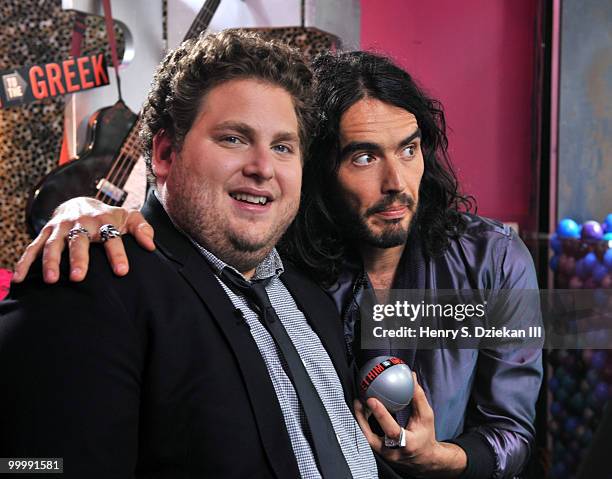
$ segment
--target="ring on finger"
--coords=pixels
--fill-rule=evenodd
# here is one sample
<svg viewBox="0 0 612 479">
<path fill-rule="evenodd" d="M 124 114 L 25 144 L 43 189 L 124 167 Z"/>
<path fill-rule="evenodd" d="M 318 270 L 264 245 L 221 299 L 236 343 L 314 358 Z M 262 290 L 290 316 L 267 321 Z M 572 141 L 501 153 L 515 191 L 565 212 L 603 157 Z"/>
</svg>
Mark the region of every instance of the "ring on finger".
<svg viewBox="0 0 612 479">
<path fill-rule="evenodd" d="M 115 238 L 120 237 L 121 235 L 120 231 L 111 224 L 105 224 L 99 228 L 100 236 L 102 243 L 104 243 L 109 240 Z"/>
<path fill-rule="evenodd" d="M 407 446 L 406 445 L 405 430 L 400 427 L 399 439 L 395 439 L 389 438 L 386 434 L 384 437 L 384 446 L 391 449 L 395 449 Z"/>
<path fill-rule="evenodd" d="M 80 235 L 84 235 L 89 239 L 87 240 L 91 240 L 91 237 L 89 231 L 85 228 L 81 226 L 77 226 L 70 229 L 66 236 L 69 241 L 71 241 L 75 239 Z"/>
</svg>

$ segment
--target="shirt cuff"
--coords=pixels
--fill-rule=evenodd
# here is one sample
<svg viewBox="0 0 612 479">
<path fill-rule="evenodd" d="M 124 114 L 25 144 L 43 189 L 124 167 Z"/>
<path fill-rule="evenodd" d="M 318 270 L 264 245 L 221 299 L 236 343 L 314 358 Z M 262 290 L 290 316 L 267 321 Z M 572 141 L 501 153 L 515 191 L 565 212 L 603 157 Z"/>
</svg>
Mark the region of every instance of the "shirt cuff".
<svg viewBox="0 0 612 479">
<path fill-rule="evenodd" d="M 492 477 L 495 471 L 496 459 L 493 451 L 491 447 L 484 437 L 479 433 L 475 431 L 470 431 L 461 435 L 454 439 L 445 441 L 446 442 L 455 444 L 462 448 L 465 452 L 467 457 L 467 466 L 465 470 L 459 477 L 459 479 L 488 479 Z"/>
</svg>

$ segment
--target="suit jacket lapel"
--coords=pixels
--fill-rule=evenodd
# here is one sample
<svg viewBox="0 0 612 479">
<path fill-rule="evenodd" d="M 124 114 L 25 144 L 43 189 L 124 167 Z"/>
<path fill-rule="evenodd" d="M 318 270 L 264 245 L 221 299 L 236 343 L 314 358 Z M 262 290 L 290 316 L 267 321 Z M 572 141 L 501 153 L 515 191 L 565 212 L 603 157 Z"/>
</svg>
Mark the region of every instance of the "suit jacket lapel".
<svg viewBox="0 0 612 479">
<path fill-rule="evenodd" d="M 143 214 L 155 230 L 155 243 L 162 253 L 177 263 L 178 271 L 192 287 L 205 305 L 223 333 L 238 363 L 250 400 L 263 446 L 273 469 L 279 477 L 299 477 L 299 472 L 282 413 L 265 364 L 244 320 L 235 314 L 235 308 L 215 278 L 211 267 L 188 239 L 176 229 L 152 191 L 142 209 Z M 245 413 L 237 411 L 237 415 Z"/>
</svg>

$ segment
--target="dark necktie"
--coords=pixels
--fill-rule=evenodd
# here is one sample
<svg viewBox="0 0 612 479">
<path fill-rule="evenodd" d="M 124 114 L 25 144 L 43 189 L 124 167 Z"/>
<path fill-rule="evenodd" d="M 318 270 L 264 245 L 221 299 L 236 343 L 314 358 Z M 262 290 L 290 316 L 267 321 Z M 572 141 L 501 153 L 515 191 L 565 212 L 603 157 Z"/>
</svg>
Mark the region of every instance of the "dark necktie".
<svg viewBox="0 0 612 479">
<path fill-rule="evenodd" d="M 295 347 L 271 304 L 265 288 L 269 279 L 251 283 L 247 281 L 235 272 L 226 267 L 220 272 L 220 277 L 229 288 L 237 294 L 245 296 L 253 308 L 258 311 L 260 320 L 274 340 L 287 365 L 287 374 L 290 378 L 303 409 L 311 434 L 314 452 L 323 478 L 352 478 L 352 474 L 343 454 L 327 412 L 315 388 Z"/>
</svg>

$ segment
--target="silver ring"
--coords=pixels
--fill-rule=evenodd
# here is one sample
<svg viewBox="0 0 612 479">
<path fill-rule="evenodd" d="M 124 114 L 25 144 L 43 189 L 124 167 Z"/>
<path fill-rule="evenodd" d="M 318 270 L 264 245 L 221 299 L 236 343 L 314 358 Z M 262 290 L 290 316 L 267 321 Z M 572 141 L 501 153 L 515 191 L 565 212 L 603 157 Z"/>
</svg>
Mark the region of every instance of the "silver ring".
<svg viewBox="0 0 612 479">
<path fill-rule="evenodd" d="M 75 239 L 80 235 L 82 234 L 86 236 L 91 241 L 91 237 L 89 231 L 85 228 L 81 226 L 77 226 L 79 227 L 74 227 L 70 229 L 66 237 L 70 241 L 74 240 Z"/>
<path fill-rule="evenodd" d="M 402 427 L 400 431 L 400 435 L 399 439 L 392 439 L 388 437 L 387 436 L 386 434 L 384 437 L 384 446 L 391 449 L 395 449 L 403 447 L 407 446 L 406 445 L 405 431 Z"/>
<path fill-rule="evenodd" d="M 104 243 L 109 240 L 115 238 L 120 237 L 121 235 L 120 231 L 115 228 L 112 224 L 105 224 L 99 228 L 101 242 Z"/>
</svg>

